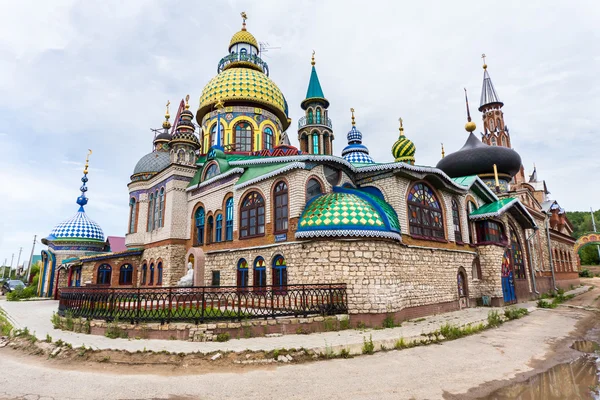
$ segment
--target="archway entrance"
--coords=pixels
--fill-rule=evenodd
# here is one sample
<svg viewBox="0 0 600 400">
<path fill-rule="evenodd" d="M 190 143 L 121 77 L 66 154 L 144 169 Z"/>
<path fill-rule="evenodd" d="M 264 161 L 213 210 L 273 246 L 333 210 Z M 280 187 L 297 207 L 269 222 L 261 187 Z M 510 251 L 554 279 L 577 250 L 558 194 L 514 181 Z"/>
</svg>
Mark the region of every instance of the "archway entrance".
<svg viewBox="0 0 600 400">
<path fill-rule="evenodd" d="M 516 302 L 516 296 L 514 282 L 514 274 L 512 266 L 511 259 L 510 250 L 506 249 L 504 253 L 502 261 L 501 274 L 501 279 L 504 303 L 508 304 Z"/>
<path fill-rule="evenodd" d="M 468 293 L 467 276 L 462 266 L 457 273 L 457 285 L 459 300 L 459 309 L 468 308 Z"/>
<path fill-rule="evenodd" d="M 190 263 L 192 268 L 194 272 L 193 277 L 193 286 L 205 286 L 205 267 L 204 269 L 205 262 L 205 258 L 204 253 L 201 248 L 193 247 L 187 251 L 184 261 L 185 263 L 185 272 L 182 274 L 185 274 Z"/>
<path fill-rule="evenodd" d="M 579 252 L 584 246 L 591 245 L 600 245 L 600 234 L 596 233 L 589 233 L 580 237 L 576 242 L 574 246 L 574 250 L 579 258 L 579 265 L 581 265 L 581 257 Z"/>
</svg>

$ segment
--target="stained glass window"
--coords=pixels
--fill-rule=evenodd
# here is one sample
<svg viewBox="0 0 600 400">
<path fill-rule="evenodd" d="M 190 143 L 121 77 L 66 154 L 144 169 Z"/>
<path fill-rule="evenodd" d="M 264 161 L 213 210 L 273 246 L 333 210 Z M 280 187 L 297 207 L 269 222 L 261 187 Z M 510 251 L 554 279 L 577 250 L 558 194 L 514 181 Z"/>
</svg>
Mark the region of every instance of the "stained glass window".
<svg viewBox="0 0 600 400">
<path fill-rule="evenodd" d="M 159 262 L 157 268 L 157 285 L 162 285 L 163 279 L 163 269 L 162 262 Z"/>
<path fill-rule="evenodd" d="M 204 237 L 205 215 L 204 208 L 200 207 L 196 210 L 195 216 L 196 236 L 196 245 L 200 245 L 204 244 Z"/>
<path fill-rule="evenodd" d="M 317 179 L 312 178 L 308 181 L 306 189 L 306 200 L 307 202 L 314 197 L 319 195 L 323 193 L 323 191 L 322 187 L 320 183 Z"/>
<path fill-rule="evenodd" d="M 269 149 L 273 148 L 273 139 L 274 135 L 273 134 L 273 130 L 269 127 L 265 127 L 264 131 L 263 132 L 263 149 Z"/>
<path fill-rule="evenodd" d="M 467 215 L 468 227 L 469 239 L 469 243 L 474 244 L 474 239 L 472 229 L 472 224 L 468 219 L 468 215 L 469 215 L 477 209 L 477 205 L 472 201 L 468 201 L 467 204 Z"/>
<path fill-rule="evenodd" d="M 222 237 L 223 214 L 218 214 L 216 217 L 216 221 L 215 238 L 215 242 L 220 242 L 223 240 Z"/>
<path fill-rule="evenodd" d="M 149 196 L 148 217 L 147 230 L 148 232 L 152 231 L 153 227 L 154 204 L 154 195 L 152 192 Z"/>
<path fill-rule="evenodd" d="M 480 221 L 476 223 L 477 239 L 477 243 L 491 243 L 504 244 L 506 240 L 501 224 L 495 221 L 489 220 L 484 221 Z"/>
<path fill-rule="evenodd" d="M 136 229 L 136 224 L 137 204 L 135 198 L 131 198 L 130 201 L 130 216 L 129 233 L 134 233 Z"/>
<path fill-rule="evenodd" d="M 257 257 L 254 262 L 253 282 L 253 286 L 266 286 L 266 264 L 263 257 Z"/>
<path fill-rule="evenodd" d="M 225 240 L 229 241 L 233 240 L 233 218 L 234 214 L 233 203 L 233 198 L 229 198 L 226 203 L 226 236 Z"/>
<path fill-rule="evenodd" d="M 157 228 L 164 226 L 163 221 L 164 223 L 163 217 L 164 211 L 165 193 L 164 188 L 161 188 L 160 191 L 159 195 L 158 208 L 158 216 L 156 229 Z"/>
<path fill-rule="evenodd" d="M 102 264 L 98 269 L 97 282 L 98 285 L 110 285 L 111 283 L 111 279 L 112 269 L 110 265 L 106 264 Z"/>
<path fill-rule="evenodd" d="M 454 229 L 455 241 L 457 242 L 461 242 L 462 244 L 462 237 L 460 219 L 459 209 L 457 201 L 454 198 L 452 201 L 452 205 L 453 221 Z"/>
<path fill-rule="evenodd" d="M 430 187 L 422 183 L 417 183 L 411 189 L 409 193 L 407 203 L 408 203 L 410 232 L 413 236 L 431 239 L 445 239 L 443 219 L 440 204 L 436 196 Z"/>
<path fill-rule="evenodd" d="M 459 297 L 465 297 L 467 292 L 466 289 L 466 280 L 464 275 L 462 271 L 459 271 L 457 275 L 457 283 L 458 287 Z"/>
<path fill-rule="evenodd" d="M 217 163 L 215 162 L 208 166 L 208 167 L 205 172 L 204 180 L 206 180 L 210 179 L 215 176 L 219 174 L 219 167 Z"/>
<path fill-rule="evenodd" d="M 132 285 L 132 278 L 133 268 L 131 264 L 125 264 L 120 267 L 119 276 L 119 285 Z"/>
<path fill-rule="evenodd" d="M 286 182 L 282 181 L 276 184 L 274 191 L 275 207 L 275 232 L 282 232 L 287 231 L 288 227 L 288 190 Z"/>
<path fill-rule="evenodd" d="M 242 258 L 238 261 L 237 274 L 237 286 L 240 287 L 247 287 L 248 285 L 248 264 L 246 260 Z"/>
<path fill-rule="evenodd" d="M 284 257 L 278 254 L 273 261 L 273 286 L 283 289 L 287 286 L 288 282 L 286 261 Z"/>
<path fill-rule="evenodd" d="M 330 185 L 334 186 L 338 185 L 338 184 L 340 180 L 341 174 L 340 170 L 328 166 L 324 166 L 323 168 L 326 179 Z"/>
<path fill-rule="evenodd" d="M 235 147 L 236 151 L 248 152 L 252 151 L 252 129 L 250 124 L 246 122 L 241 122 L 236 125 L 235 130 Z"/>
<path fill-rule="evenodd" d="M 264 235 L 265 215 L 265 205 L 263 197 L 257 192 L 250 192 L 244 199 L 241 206 L 240 221 L 240 238 L 254 237 Z"/>
<path fill-rule="evenodd" d="M 511 245 L 511 252 L 513 268 L 515 272 L 515 278 L 520 279 L 526 279 L 525 267 L 523 257 L 522 250 L 520 244 L 516 235 L 513 229 L 510 229 Z"/>
<path fill-rule="evenodd" d="M 312 134 L 312 153 L 315 154 L 319 154 L 319 138 L 318 133 L 314 132 Z"/>
</svg>

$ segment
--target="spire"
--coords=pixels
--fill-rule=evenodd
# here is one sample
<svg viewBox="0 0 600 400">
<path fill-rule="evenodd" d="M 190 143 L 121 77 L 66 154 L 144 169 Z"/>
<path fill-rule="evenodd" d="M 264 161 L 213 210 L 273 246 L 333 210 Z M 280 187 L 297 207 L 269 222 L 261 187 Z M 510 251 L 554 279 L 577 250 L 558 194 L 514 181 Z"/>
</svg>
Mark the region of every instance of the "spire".
<svg viewBox="0 0 600 400">
<path fill-rule="evenodd" d="M 467 92 L 466 88 L 464 88 L 465 94 L 465 99 L 467 115 L 467 121 L 468 121 L 465 125 L 465 129 L 466 131 L 471 133 L 476 129 L 476 125 L 471 119 L 469 106 Z"/>
<path fill-rule="evenodd" d="M 168 101 L 166 105 L 165 121 L 162 123 L 163 128 L 167 129 L 171 128 L 171 123 L 169 122 L 170 116 L 169 109 L 170 101 Z"/>
<path fill-rule="evenodd" d="M 241 12 L 240 14 L 243 20 L 242 29 L 242 31 L 246 31 L 246 24 L 247 14 L 245 12 Z"/>
<path fill-rule="evenodd" d="M 534 162 L 534 168 L 532 174 L 530 175 L 529 182 L 537 182 L 537 170 Z"/>
<path fill-rule="evenodd" d="M 223 110 L 224 106 L 224 105 L 223 101 L 219 98 L 216 103 L 215 106 L 218 112 L 217 117 L 217 134 L 216 143 L 213 147 L 222 151 L 224 149 L 221 145 L 221 134 L 222 136 L 221 129 L 221 111 Z"/>
<path fill-rule="evenodd" d="M 492 83 L 491 79 L 487 70 L 487 65 L 485 62 L 486 55 L 482 53 L 482 58 L 484 61 L 483 67 L 484 71 L 484 76 L 481 95 L 479 112 L 484 106 L 489 104 L 496 103 L 503 105 L 498 96 Z"/>
<path fill-rule="evenodd" d="M 92 153 L 92 149 L 88 149 L 88 153 L 86 157 L 85 166 L 83 172 L 83 176 L 80 181 L 84 182 L 80 188 L 81 194 L 77 199 L 77 203 L 80 207 L 79 211 L 82 212 L 84 211 L 84 206 L 88 203 L 88 199 L 85 195 L 88 189 L 86 185 L 88 181 L 87 177 L 89 164 L 89 157 Z"/>
<path fill-rule="evenodd" d="M 323 99 L 325 98 L 320 83 L 316 70 L 314 60 L 314 54 L 311 62 L 312 66 L 308 89 L 306 95 L 306 99 L 311 99 L 316 98 Z"/>
<path fill-rule="evenodd" d="M 441 153 L 442 159 L 445 158 L 445 152 L 444 145 L 445 144 L 441 143 Z"/>
</svg>

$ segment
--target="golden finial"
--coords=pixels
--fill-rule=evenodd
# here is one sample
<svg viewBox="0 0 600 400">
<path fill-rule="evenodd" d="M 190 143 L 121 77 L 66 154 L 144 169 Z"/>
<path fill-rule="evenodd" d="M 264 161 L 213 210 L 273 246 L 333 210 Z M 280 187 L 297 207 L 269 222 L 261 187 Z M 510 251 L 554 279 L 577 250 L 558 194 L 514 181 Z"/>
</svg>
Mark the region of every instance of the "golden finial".
<svg viewBox="0 0 600 400">
<path fill-rule="evenodd" d="M 219 98 L 217 102 L 215 104 L 215 108 L 218 109 L 218 110 L 223 108 L 224 107 L 224 103 L 223 103 L 222 99 Z"/>
<path fill-rule="evenodd" d="M 484 70 L 487 69 L 487 66 L 485 61 L 486 55 L 484 54 L 483 53 L 481 57 L 483 60 L 483 68 Z"/>
<path fill-rule="evenodd" d="M 464 88 L 465 94 L 465 98 L 467 113 L 467 117 L 468 121 L 465 125 L 465 127 L 466 131 L 471 132 L 472 132 L 476 129 L 476 125 L 471 119 L 469 107 L 467 92 L 466 88 Z"/>
<path fill-rule="evenodd" d="M 170 100 L 169 100 L 166 105 L 166 111 L 165 118 L 167 121 L 170 117 L 169 110 L 170 103 Z"/>
<path fill-rule="evenodd" d="M 245 31 L 246 31 L 246 19 L 248 18 L 246 12 L 241 12 L 240 14 L 243 20 L 242 30 Z"/>
<path fill-rule="evenodd" d="M 186 94 L 185 101 L 185 109 L 188 110 L 190 106 L 189 104 L 189 100 L 190 96 L 189 93 L 187 96 Z"/>
<path fill-rule="evenodd" d="M 315 52 L 313 49 L 312 53 L 312 57 L 311 64 L 313 67 L 315 64 Z"/>
<path fill-rule="evenodd" d="M 442 158 L 445 158 L 445 152 L 444 145 L 445 144 L 441 143 L 441 152 Z"/>
<path fill-rule="evenodd" d="M 400 134 L 400 137 L 404 136 L 403 120 L 404 119 L 400 118 L 398 120 L 400 124 L 399 130 Z"/>
<path fill-rule="evenodd" d="M 350 110 L 352 114 L 352 126 L 355 126 L 355 117 L 354 112 L 355 112 L 354 108 L 350 108 Z"/>
<path fill-rule="evenodd" d="M 89 156 L 92 154 L 92 150 L 90 149 L 88 149 L 88 153 L 86 157 L 85 165 L 83 173 L 86 175 L 88 174 L 89 160 Z"/>
<path fill-rule="evenodd" d="M 497 166 L 496 164 L 493 164 L 493 168 L 494 174 L 495 184 L 496 192 L 499 193 L 500 191 L 499 179 L 498 175 Z"/>
</svg>

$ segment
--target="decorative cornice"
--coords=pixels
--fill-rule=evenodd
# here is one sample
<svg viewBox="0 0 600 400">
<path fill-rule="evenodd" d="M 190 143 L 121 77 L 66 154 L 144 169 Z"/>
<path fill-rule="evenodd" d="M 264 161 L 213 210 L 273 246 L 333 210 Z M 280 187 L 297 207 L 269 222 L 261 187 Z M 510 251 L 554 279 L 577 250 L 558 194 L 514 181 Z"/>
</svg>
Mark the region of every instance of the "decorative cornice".
<svg viewBox="0 0 600 400">
<path fill-rule="evenodd" d="M 233 168 L 221 174 L 209 179 L 202 182 L 195 186 L 188 187 L 185 192 L 187 192 L 206 186 L 212 183 L 229 176 L 238 173 L 242 174 L 245 170 L 242 168 L 237 167 L 239 168 Z"/>
<path fill-rule="evenodd" d="M 246 187 L 259 182 L 270 178 L 293 169 L 304 169 L 306 166 L 306 164 L 302 162 L 294 162 L 281 168 L 262 175 L 255 178 L 234 186 L 236 190 Z"/>
<path fill-rule="evenodd" d="M 309 239 L 319 237 L 368 237 L 390 239 L 396 240 L 401 242 L 401 235 L 397 233 L 388 231 L 368 230 L 361 230 L 357 229 L 355 230 L 323 230 L 301 231 L 297 231 L 295 235 L 296 239 Z"/>
</svg>

